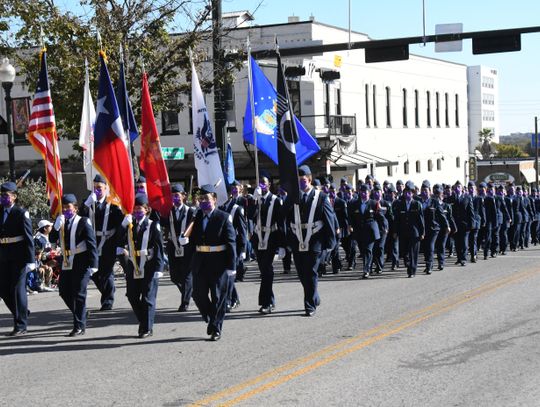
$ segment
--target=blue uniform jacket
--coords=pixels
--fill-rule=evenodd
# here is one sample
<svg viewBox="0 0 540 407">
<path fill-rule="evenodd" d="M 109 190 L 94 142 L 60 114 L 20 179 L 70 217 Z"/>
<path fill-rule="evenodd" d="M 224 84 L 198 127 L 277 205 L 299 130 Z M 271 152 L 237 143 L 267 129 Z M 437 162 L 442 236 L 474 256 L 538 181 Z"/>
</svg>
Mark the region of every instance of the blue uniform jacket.
<svg viewBox="0 0 540 407">
<path fill-rule="evenodd" d="M 24 237 L 22 241 L 8 244 L 0 244 L 0 262 L 13 262 L 20 263 L 21 268 L 26 264 L 35 262 L 34 243 L 32 229 L 32 225 L 29 214 L 27 210 L 16 205 L 14 205 L 10 210 L 5 222 L 6 223 L 2 223 L 4 216 L 4 207 L 0 207 L 0 238 L 16 237 L 20 236 Z"/>
</svg>

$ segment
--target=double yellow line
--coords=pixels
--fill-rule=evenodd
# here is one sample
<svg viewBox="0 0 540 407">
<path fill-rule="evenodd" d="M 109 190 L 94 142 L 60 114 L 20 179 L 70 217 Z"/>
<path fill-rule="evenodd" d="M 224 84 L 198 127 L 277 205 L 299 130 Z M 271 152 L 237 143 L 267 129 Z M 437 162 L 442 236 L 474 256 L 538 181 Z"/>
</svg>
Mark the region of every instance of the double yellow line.
<svg viewBox="0 0 540 407">
<path fill-rule="evenodd" d="M 488 294 L 498 289 L 524 280 L 538 274 L 540 270 L 536 269 L 515 273 L 506 277 L 498 279 L 473 289 L 447 298 L 422 309 L 409 313 L 398 319 L 371 329 L 351 338 L 346 339 L 303 357 L 294 360 L 246 381 L 194 402 L 191 406 L 206 406 L 210 405 L 231 406 L 271 389 L 366 347 L 385 338 L 417 325 L 429 319 L 447 312 L 461 305 Z"/>
</svg>

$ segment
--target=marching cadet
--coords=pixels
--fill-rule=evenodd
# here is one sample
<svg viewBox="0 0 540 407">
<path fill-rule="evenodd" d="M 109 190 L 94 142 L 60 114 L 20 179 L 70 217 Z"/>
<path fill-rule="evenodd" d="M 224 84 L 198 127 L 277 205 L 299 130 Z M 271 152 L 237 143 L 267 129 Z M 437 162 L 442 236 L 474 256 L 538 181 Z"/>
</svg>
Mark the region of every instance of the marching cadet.
<svg viewBox="0 0 540 407">
<path fill-rule="evenodd" d="M 254 198 L 257 199 L 256 210 L 254 214 L 254 221 L 255 225 L 254 232 L 251 238 L 252 246 L 255 251 L 257 261 L 261 275 L 261 281 L 258 298 L 259 310 L 260 314 L 269 314 L 275 309 L 275 299 L 273 291 L 273 283 L 274 275 L 273 262 L 276 251 L 278 251 L 280 260 L 285 256 L 285 250 L 284 227 L 282 213 L 282 204 L 280 199 L 275 195 L 270 192 L 271 185 L 269 177 L 263 176 L 259 180 L 259 185 L 254 192 Z"/>
<path fill-rule="evenodd" d="M 509 245 L 510 236 L 509 231 L 513 221 L 512 203 L 512 199 L 505 195 L 505 190 L 503 186 L 499 185 L 496 191 L 497 195 L 503 202 L 507 214 L 507 218 L 503 220 L 500 229 L 499 250 L 501 255 L 506 255 L 506 251 Z"/>
<path fill-rule="evenodd" d="M 495 198 L 493 195 L 493 185 L 488 188 L 487 183 L 483 182 L 479 184 L 478 191 L 478 198 L 483 200 L 482 207 L 483 205 L 485 216 L 484 223 L 479 232 L 479 244 L 481 241 L 484 256 L 484 260 L 488 260 L 488 255 L 491 249 L 492 245 L 493 230 L 499 228 L 497 203 Z M 492 250 L 492 258 L 494 256 Z"/>
<path fill-rule="evenodd" d="M 455 233 L 457 229 L 452 213 L 452 209 L 451 205 L 445 202 L 443 198 L 443 185 L 435 184 L 433 188 L 433 197 L 438 200 L 439 203 L 442 207 L 443 214 L 448 225 L 448 229 L 441 228 L 438 234 L 435 244 L 435 249 L 437 254 L 438 270 L 442 271 L 445 266 L 445 258 L 446 242 L 451 233 Z"/>
<path fill-rule="evenodd" d="M 230 218 L 236 233 L 236 272 L 230 278 L 228 289 L 227 312 L 238 307 L 240 303 L 238 292 L 236 288 L 235 281 L 238 274 L 240 274 L 243 281 L 244 269 L 244 264 L 243 262 L 246 258 L 247 236 L 247 225 L 245 211 L 245 198 L 239 195 L 241 191 L 241 185 L 237 180 L 230 187 L 231 196 L 228 201 L 218 208 L 223 211 L 229 213 Z"/>
<path fill-rule="evenodd" d="M 387 249 L 386 247 L 387 255 L 387 259 L 390 258 L 392 271 L 399 267 L 399 242 L 398 237 L 394 238 L 394 234 L 390 232 L 390 231 L 394 230 L 395 216 L 396 207 L 397 201 L 397 193 L 396 189 L 393 184 L 389 184 L 386 191 L 385 196 L 385 201 L 390 205 L 392 213 L 392 218 L 389 225 L 389 231 L 387 238 Z"/>
<path fill-rule="evenodd" d="M 298 168 L 300 191 L 300 205 L 289 205 L 287 221 L 289 226 L 288 233 L 288 239 L 289 245 L 292 249 L 295 265 L 304 290 L 304 300 L 305 316 L 314 316 L 317 306 L 321 303 L 317 288 L 318 284 L 318 270 L 320 262 L 324 261 L 323 254 L 325 250 L 332 250 L 335 245 L 334 214 L 326 194 L 312 187 L 312 177 L 311 170 L 306 164 Z"/>
<path fill-rule="evenodd" d="M 527 189 L 523 187 L 523 202 L 526 210 L 525 213 L 524 224 L 521 236 L 520 242 L 520 246 L 527 248 L 529 247 L 529 245 L 531 234 L 531 224 L 535 217 L 535 212 L 533 203 L 529 196 Z"/>
<path fill-rule="evenodd" d="M 353 233 L 349 233 L 342 238 L 342 245 L 345 253 L 345 257 L 347 262 L 347 270 L 353 270 L 356 266 L 356 256 L 357 258 L 356 242 L 352 234 Z M 347 206 L 351 203 L 353 199 L 351 186 L 345 183 L 342 187 L 343 191 L 341 197 L 339 195 L 337 196 L 344 200 Z M 345 179 L 347 178 L 342 178 L 342 182 Z"/>
<path fill-rule="evenodd" d="M 91 219 L 95 233 L 97 244 L 97 249 L 99 258 L 98 271 L 92 275 L 91 279 L 93 280 L 101 294 L 101 306 L 100 311 L 107 311 L 112 309 L 114 301 L 115 285 L 113 268 L 116 260 L 116 249 L 121 232 L 120 228 L 123 218 L 123 214 L 121 210 L 118 206 L 107 201 L 108 190 L 106 181 L 104 177 L 98 174 L 93 181 L 94 190 L 84 203 L 84 206 L 79 209 L 79 215 Z"/>
<path fill-rule="evenodd" d="M 501 243 L 501 237 L 502 235 L 501 230 L 504 226 L 506 228 L 510 218 L 503 196 L 503 189 L 496 188 L 492 182 L 487 185 L 487 195 L 493 197 L 494 201 L 496 216 L 496 222 L 492 224 L 491 242 L 490 249 L 490 257 L 495 258 L 499 252 L 499 250 Z"/>
<path fill-rule="evenodd" d="M 474 219 L 469 235 L 469 247 L 470 259 L 471 263 L 476 263 L 477 258 L 478 246 L 478 237 L 479 231 L 485 224 L 485 215 L 484 202 L 482 197 L 478 197 L 476 193 L 476 184 L 472 181 L 468 181 L 468 194 L 471 200 L 473 205 Z"/>
<path fill-rule="evenodd" d="M 379 227 L 380 237 L 375 243 L 373 252 L 375 267 L 375 272 L 379 274 L 381 273 L 384 267 L 385 259 L 385 250 L 386 242 L 390 226 L 393 222 L 393 213 L 391 204 L 382 199 L 382 189 L 379 183 L 375 183 L 371 195 L 372 199 L 376 202 L 376 209 L 380 216 L 377 216 L 377 222 Z"/>
<path fill-rule="evenodd" d="M 128 250 L 121 248 L 118 253 L 128 255 L 128 266 L 126 272 L 126 295 L 139 323 L 138 337 L 142 339 L 153 335 L 153 329 L 159 278 L 161 277 L 164 264 L 162 235 L 159 222 L 152 220 L 150 216 L 150 209 L 147 196 L 138 192 L 135 198 L 135 203 L 132 215 L 126 215 L 122 223 L 123 228 L 127 229 L 125 235 L 127 239 Z"/>
<path fill-rule="evenodd" d="M 403 192 L 403 199 L 396 205 L 395 222 L 395 235 L 399 236 L 400 247 L 407 270 L 408 278 L 415 277 L 417 268 L 418 257 L 420 246 L 420 241 L 424 239 L 425 232 L 423 212 L 421 203 L 413 198 L 413 192 L 415 188 L 414 184 L 410 181 L 408 181 Z"/>
<path fill-rule="evenodd" d="M 540 240 L 540 198 L 538 192 L 536 188 L 532 188 L 531 192 L 531 196 L 530 198 L 533 204 L 534 210 L 534 214 L 535 214 L 533 222 L 531 224 L 531 232 L 532 244 L 536 246 Z"/>
<path fill-rule="evenodd" d="M 140 175 L 135 182 L 135 194 L 141 194 L 148 195 L 147 188 L 147 183 L 146 178 L 142 175 Z M 159 223 L 161 219 L 158 211 L 150 211 L 149 215 L 152 221 L 156 221 Z"/>
<path fill-rule="evenodd" d="M 187 206 L 185 202 L 186 198 L 185 190 L 181 184 L 173 184 L 171 187 L 172 201 L 173 205 L 167 218 L 162 219 L 162 226 L 167 230 L 168 238 L 166 249 L 169 263 L 170 279 L 176 285 L 180 292 L 181 296 L 181 301 L 177 312 L 185 312 L 189 310 L 189 306 L 193 290 L 193 281 L 191 269 L 191 264 L 194 248 L 192 244 L 180 245 L 178 238 L 184 233 L 195 217 L 196 209 Z"/>
<path fill-rule="evenodd" d="M 465 266 L 467 257 L 469 233 L 473 226 L 475 220 L 472 200 L 470 196 L 463 194 L 462 185 L 458 180 L 454 185 L 454 194 L 448 198 L 447 202 L 452 205 L 452 211 L 457 227 L 457 231 L 454 235 L 454 239 L 457 258 L 456 264 L 460 264 L 461 266 Z"/>
<path fill-rule="evenodd" d="M 34 239 L 32 233 L 32 225 L 28 210 L 16 205 L 17 193 L 17 185 L 13 182 L 4 182 L 0 188 L 0 295 L 13 316 L 13 329 L 7 336 L 19 336 L 27 333 L 27 320 L 28 316 L 26 284 L 27 273 L 35 269 Z"/>
<path fill-rule="evenodd" d="M 404 184 L 402 180 L 397 180 L 395 188 L 396 188 L 396 198 L 399 199 L 401 198 L 403 194 Z"/>
<path fill-rule="evenodd" d="M 349 204 L 348 211 L 350 231 L 358 245 L 363 261 L 363 271 L 362 278 L 367 278 L 370 276 L 373 260 L 373 249 L 375 242 L 381 238 L 379 227 L 379 223 L 384 224 L 386 220 L 380 213 L 378 209 L 379 205 L 376 201 L 369 199 L 369 186 L 366 184 L 362 184 L 359 191 L 359 199 L 354 200 Z"/>
<path fill-rule="evenodd" d="M 192 260 L 193 286 L 193 298 L 204 320 L 208 323 L 207 332 L 213 342 L 221 339 L 223 321 L 225 316 L 227 305 L 227 294 L 230 277 L 236 273 L 236 234 L 228 213 L 216 208 L 217 197 L 215 187 L 211 185 L 204 185 L 200 188 L 198 197 L 200 210 L 196 214 L 195 219 L 184 235 L 178 239 L 182 246 L 191 242 L 195 248 Z"/>
<path fill-rule="evenodd" d="M 78 215 L 78 203 L 74 194 L 65 194 L 62 198 L 62 214 L 57 217 L 54 224 L 55 234 L 59 239 L 62 250 L 61 268 L 58 286 L 60 296 L 73 314 L 73 329 L 67 336 L 72 337 L 85 335 L 87 313 L 86 308 L 87 287 L 92 274 L 96 273 L 98 269 L 98 254 L 95 233 L 90 219 Z"/>
<path fill-rule="evenodd" d="M 335 184 L 330 184 L 328 188 L 328 195 L 336 217 L 337 221 L 336 239 L 338 240 L 334 249 L 331 254 L 332 268 L 334 274 L 339 273 L 343 268 L 339 253 L 339 243 L 344 244 L 344 240 L 350 235 L 348 219 L 348 210 L 346 201 L 340 198 L 336 195 Z"/>
<path fill-rule="evenodd" d="M 288 195 L 286 190 L 281 186 L 279 186 L 277 195 L 281 202 L 282 213 L 281 215 L 284 220 L 287 216 L 288 200 L 287 202 Z M 289 274 L 291 270 L 292 252 L 290 248 L 286 246 L 285 251 L 285 255 L 282 260 L 283 266 L 283 274 Z M 284 226 L 284 231 L 286 237 L 287 235 L 287 229 L 288 227 L 285 221 Z"/>
<path fill-rule="evenodd" d="M 518 249 L 519 239 L 523 225 L 523 220 L 525 211 L 521 197 L 522 197 L 522 192 L 520 187 L 516 188 L 511 182 L 507 189 L 507 205 L 509 202 L 511 208 L 512 216 L 512 223 L 508 231 L 508 238 L 510 245 L 510 249 L 515 252 Z"/>
<path fill-rule="evenodd" d="M 439 194 L 430 197 L 430 185 L 429 181 L 423 181 L 420 192 L 421 200 L 419 201 L 422 207 L 425 227 L 425 237 L 423 241 L 425 264 L 425 269 L 424 271 L 427 275 L 432 273 L 436 241 L 442 229 L 446 236 L 450 230 L 448 221 L 445 215 L 443 206 L 439 198 Z"/>
</svg>

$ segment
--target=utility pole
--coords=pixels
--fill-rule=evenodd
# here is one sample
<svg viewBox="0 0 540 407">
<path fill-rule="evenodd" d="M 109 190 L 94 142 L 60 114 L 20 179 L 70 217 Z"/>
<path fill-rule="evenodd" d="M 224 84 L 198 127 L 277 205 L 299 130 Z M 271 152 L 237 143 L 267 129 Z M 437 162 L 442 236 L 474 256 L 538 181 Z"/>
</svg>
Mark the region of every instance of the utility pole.
<svg viewBox="0 0 540 407">
<path fill-rule="evenodd" d="M 221 149 L 222 155 L 225 151 L 224 139 L 226 123 L 226 114 L 223 97 L 223 85 L 222 83 L 224 67 L 224 60 L 221 40 L 222 38 L 222 4 L 221 0 L 212 0 L 212 33 L 213 55 L 213 77 L 214 99 L 214 110 L 215 132 L 217 149 Z"/>
<path fill-rule="evenodd" d="M 536 187 L 538 190 L 539 186 L 539 160 L 538 131 L 538 118 L 539 117 L 535 116 L 535 162 L 536 182 Z"/>
</svg>

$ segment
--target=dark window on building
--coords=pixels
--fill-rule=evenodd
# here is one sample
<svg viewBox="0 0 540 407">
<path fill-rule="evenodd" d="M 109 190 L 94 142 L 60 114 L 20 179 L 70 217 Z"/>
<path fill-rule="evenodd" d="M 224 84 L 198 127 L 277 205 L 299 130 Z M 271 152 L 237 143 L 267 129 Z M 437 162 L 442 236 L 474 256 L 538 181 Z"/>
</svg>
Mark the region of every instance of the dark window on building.
<svg viewBox="0 0 540 407">
<path fill-rule="evenodd" d="M 419 121 L 419 94 L 418 90 L 415 90 L 414 95 L 415 93 L 415 127 L 419 127 L 420 126 Z"/>
<path fill-rule="evenodd" d="M 409 162 L 408 160 L 404 162 L 404 174 L 409 174 Z"/>
<path fill-rule="evenodd" d="M 179 134 L 179 125 L 178 112 L 170 110 L 171 111 L 166 111 L 162 112 L 162 134 Z"/>
<path fill-rule="evenodd" d="M 373 125 L 375 127 L 377 127 L 377 114 L 376 95 L 376 85 L 373 85 Z"/>
<path fill-rule="evenodd" d="M 294 80 L 288 80 L 287 82 L 291 104 L 293 112 L 297 117 L 301 117 L 301 100 L 300 85 L 300 81 Z"/>
<path fill-rule="evenodd" d="M 192 99 L 191 92 L 189 92 L 189 130 L 189 134 L 193 134 L 193 116 Z"/>
<path fill-rule="evenodd" d="M 341 105 L 341 89 L 338 87 L 336 87 L 335 90 L 335 114 L 339 116 L 341 116 L 342 112 Z"/>
<path fill-rule="evenodd" d="M 440 127 L 440 97 L 439 92 L 436 92 L 436 126 L 439 127 Z"/>
<path fill-rule="evenodd" d="M 429 91 L 426 92 L 427 104 L 427 127 L 431 127 L 431 96 Z"/>
<path fill-rule="evenodd" d="M 387 167 L 387 176 L 393 176 L 393 166 L 389 165 Z"/>
<path fill-rule="evenodd" d="M 455 96 L 455 123 L 456 127 L 459 127 L 459 96 L 457 93 Z"/>
<path fill-rule="evenodd" d="M 449 117 L 449 97 L 448 93 L 445 93 L 445 126 L 448 127 L 450 126 Z"/>
<path fill-rule="evenodd" d="M 419 173 L 421 172 L 421 163 L 418 159 L 416 162 L 416 172 Z"/>
<path fill-rule="evenodd" d="M 433 163 L 431 159 L 429 159 L 427 164 L 428 170 L 429 172 L 433 171 Z"/>
<path fill-rule="evenodd" d="M 460 157 L 456 157 L 456 168 L 460 168 L 461 166 L 461 162 Z"/>
<path fill-rule="evenodd" d="M 407 91 L 405 88 L 402 90 L 403 102 L 403 112 L 402 110 L 403 118 L 403 126 L 406 127 L 408 126 L 407 117 Z"/>
<path fill-rule="evenodd" d="M 328 127 L 329 122 L 330 110 L 329 95 L 330 97 L 330 84 L 325 82 L 324 87 L 323 96 L 323 100 L 325 116 L 325 120 L 324 122 L 326 127 Z"/>
<path fill-rule="evenodd" d="M 391 91 L 389 86 L 385 87 L 386 110 L 386 125 L 387 127 L 391 127 L 391 108 L 390 103 Z"/>
<path fill-rule="evenodd" d="M 369 107 L 369 86 L 367 83 L 365 86 L 365 107 L 366 123 L 366 127 L 370 127 Z"/>
<path fill-rule="evenodd" d="M 441 159 L 437 159 L 436 164 L 438 172 L 439 171 L 442 169 L 442 161 Z"/>
</svg>

